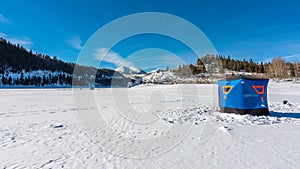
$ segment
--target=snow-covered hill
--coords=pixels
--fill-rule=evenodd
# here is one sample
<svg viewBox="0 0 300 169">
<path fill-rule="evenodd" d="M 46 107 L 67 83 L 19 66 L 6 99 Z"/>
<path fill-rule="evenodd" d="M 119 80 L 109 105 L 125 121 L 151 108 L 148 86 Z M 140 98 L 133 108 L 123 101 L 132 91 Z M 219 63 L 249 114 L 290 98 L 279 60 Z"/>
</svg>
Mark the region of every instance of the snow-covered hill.
<svg viewBox="0 0 300 169">
<path fill-rule="evenodd" d="M 134 66 L 121 66 L 117 68 L 114 70 L 122 74 L 146 74 L 146 72 L 139 68 Z"/>
<path fill-rule="evenodd" d="M 143 77 L 143 83 L 147 83 L 162 84 L 172 84 L 193 83 L 191 84 L 200 83 L 205 83 L 203 84 L 209 83 L 208 79 L 204 77 L 194 77 L 196 76 L 188 77 L 183 77 L 179 76 L 175 73 L 169 71 L 157 70 L 156 71 L 152 71 L 152 72 L 148 74 Z"/>
</svg>

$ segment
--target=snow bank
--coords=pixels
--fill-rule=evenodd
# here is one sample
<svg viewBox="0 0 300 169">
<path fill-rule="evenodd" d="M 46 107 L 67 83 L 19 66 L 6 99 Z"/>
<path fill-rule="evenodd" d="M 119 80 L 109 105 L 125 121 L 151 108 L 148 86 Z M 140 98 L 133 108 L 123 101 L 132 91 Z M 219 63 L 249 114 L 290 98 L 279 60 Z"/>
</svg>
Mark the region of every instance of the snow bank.
<svg viewBox="0 0 300 169">
<path fill-rule="evenodd" d="M 282 123 L 289 123 L 300 122 L 298 118 L 298 113 L 295 112 L 300 112 L 300 108 L 298 104 L 293 104 L 281 105 L 278 103 L 270 103 L 270 107 L 269 109 L 271 112 L 271 116 L 261 116 L 243 115 L 222 113 L 218 112 L 218 106 L 209 104 L 199 105 L 194 106 L 194 107 L 182 110 L 170 110 L 163 112 L 159 114 L 154 114 L 158 117 L 168 123 L 175 124 L 192 123 L 196 125 L 203 123 L 208 122 L 220 123 L 226 125 L 230 124 L 233 125 L 239 124 L 240 125 L 266 125 Z M 293 114 L 287 114 L 291 117 L 287 117 L 281 112 L 294 112 L 294 117 Z"/>
</svg>

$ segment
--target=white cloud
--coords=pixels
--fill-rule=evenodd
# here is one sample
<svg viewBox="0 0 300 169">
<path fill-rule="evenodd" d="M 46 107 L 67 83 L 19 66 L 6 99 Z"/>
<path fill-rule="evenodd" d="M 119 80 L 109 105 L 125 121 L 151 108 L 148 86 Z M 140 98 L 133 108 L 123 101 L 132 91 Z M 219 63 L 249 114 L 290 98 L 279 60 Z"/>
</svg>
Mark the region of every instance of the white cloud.
<svg viewBox="0 0 300 169">
<path fill-rule="evenodd" d="M 282 57 L 285 59 L 290 59 L 293 58 L 291 59 L 295 58 L 299 59 L 300 55 L 300 53 L 298 53 L 296 54 Z"/>
<path fill-rule="evenodd" d="M 11 23 L 10 22 L 10 20 L 9 20 L 1 14 L 0 15 L 0 22 L 7 24 Z"/>
<path fill-rule="evenodd" d="M 0 37 L 4 37 L 3 38 L 7 36 L 7 34 L 0 32 Z"/>
<path fill-rule="evenodd" d="M 28 37 L 24 36 L 21 37 L 11 36 L 4 33 L 0 32 L 0 37 L 2 37 L 8 41 L 13 44 L 18 44 L 28 49 L 30 49 L 31 48 L 33 44 L 32 40 Z"/>
<path fill-rule="evenodd" d="M 300 61 L 300 53 L 297 53 L 297 54 L 285 56 L 277 56 L 282 58 L 286 61 L 290 61 L 292 62 L 296 61 Z M 262 62 L 263 62 L 267 63 L 265 62 L 270 62 L 275 58 L 277 57 L 269 57 L 262 60 Z"/>
<path fill-rule="evenodd" d="M 96 49 L 94 54 L 94 59 L 101 61 L 105 61 L 106 62 L 111 63 L 117 66 L 130 66 L 134 65 L 130 62 L 124 60 L 124 58 L 117 53 L 112 51 L 107 48 L 99 48 L 97 49 Z"/>
<path fill-rule="evenodd" d="M 32 42 L 30 38 L 26 37 L 19 38 L 15 37 L 16 38 L 11 38 L 7 39 L 12 43 L 15 44 L 19 44 L 25 47 L 31 47 L 33 43 Z"/>
<path fill-rule="evenodd" d="M 81 36 L 76 36 L 66 41 L 70 46 L 78 50 L 81 50 L 82 48 L 82 41 L 80 37 Z"/>
</svg>

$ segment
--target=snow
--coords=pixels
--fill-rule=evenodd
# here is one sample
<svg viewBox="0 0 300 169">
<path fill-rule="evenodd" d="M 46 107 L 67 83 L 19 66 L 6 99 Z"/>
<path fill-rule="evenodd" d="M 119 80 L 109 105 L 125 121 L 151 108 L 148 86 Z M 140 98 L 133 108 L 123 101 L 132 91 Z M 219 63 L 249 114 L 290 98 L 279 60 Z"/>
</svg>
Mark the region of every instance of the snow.
<svg viewBox="0 0 300 169">
<path fill-rule="evenodd" d="M 198 78 L 193 76 L 191 77 L 183 77 L 179 76 L 175 73 L 169 71 L 157 70 L 156 71 L 152 71 L 152 72 L 148 74 L 143 77 L 143 83 L 147 83 L 162 84 L 173 84 L 177 83 L 180 84 L 184 83 L 188 84 L 195 83 L 208 83 L 208 79 L 203 77 L 204 78 Z"/>
<path fill-rule="evenodd" d="M 145 72 L 141 69 L 137 67 L 133 66 L 121 66 L 117 68 L 114 70 L 122 74 L 145 74 Z"/>
<path fill-rule="evenodd" d="M 174 75 L 175 74 L 171 72 L 157 71 L 152 71 L 152 72 L 144 77 L 143 76 L 143 81 L 146 83 L 156 83 L 160 84 L 164 83 L 168 83 L 168 82 L 176 80 L 178 78 Z"/>
<path fill-rule="evenodd" d="M 169 85 L 147 84 L 128 89 L 114 88 L 104 88 L 92 90 L 81 89 L 0 89 L 1 108 L 0 113 L 0 168 L 231 168 L 235 169 L 244 168 L 298 168 L 300 160 L 300 148 L 299 144 L 300 134 L 300 88 L 298 84 L 287 82 L 271 82 L 268 88 L 270 116 L 259 116 L 224 114 L 218 112 L 217 101 L 217 86 L 213 84 L 183 84 Z M 80 112 L 87 116 L 94 111 L 100 113 L 106 123 L 106 127 L 86 129 L 80 118 Z M 83 96 L 92 96 L 96 104 L 76 105 L 76 97 L 77 93 L 82 94 L 82 99 L 87 99 Z M 129 110 L 144 114 L 141 116 L 131 116 Z M 132 109 L 127 109 L 114 104 L 130 105 Z M 124 120 L 124 117 L 131 118 L 137 121 Z M 95 140 L 90 134 L 95 134 L 99 140 Z M 288 104 L 283 104 L 282 100 L 288 100 Z M 150 123 L 147 119 L 153 119 Z"/>
</svg>

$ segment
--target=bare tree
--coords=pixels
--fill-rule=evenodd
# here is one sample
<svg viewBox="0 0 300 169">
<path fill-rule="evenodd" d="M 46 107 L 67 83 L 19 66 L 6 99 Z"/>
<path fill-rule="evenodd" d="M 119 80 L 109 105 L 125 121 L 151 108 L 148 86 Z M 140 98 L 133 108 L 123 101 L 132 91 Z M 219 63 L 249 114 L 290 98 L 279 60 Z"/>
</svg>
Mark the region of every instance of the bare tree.
<svg viewBox="0 0 300 169">
<path fill-rule="evenodd" d="M 270 65 L 270 70 L 273 75 L 273 76 L 281 78 L 286 77 L 287 77 L 288 73 L 285 60 L 283 58 L 279 57 L 273 59 Z"/>
<path fill-rule="evenodd" d="M 295 74 L 296 77 L 300 77 L 300 65 L 298 61 L 297 60 L 294 64 L 294 68 Z"/>
</svg>

